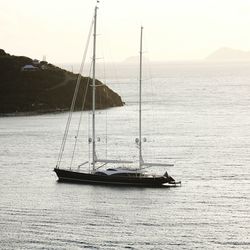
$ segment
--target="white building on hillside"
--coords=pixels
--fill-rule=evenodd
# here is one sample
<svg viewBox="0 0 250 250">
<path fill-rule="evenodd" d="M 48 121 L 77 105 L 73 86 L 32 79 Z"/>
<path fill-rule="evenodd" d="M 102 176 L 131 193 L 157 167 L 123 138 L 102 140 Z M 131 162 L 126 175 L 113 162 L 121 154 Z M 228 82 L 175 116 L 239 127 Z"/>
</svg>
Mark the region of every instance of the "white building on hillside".
<svg viewBox="0 0 250 250">
<path fill-rule="evenodd" d="M 32 65 L 26 65 L 22 67 L 21 70 L 22 71 L 36 71 L 40 69 Z"/>
</svg>

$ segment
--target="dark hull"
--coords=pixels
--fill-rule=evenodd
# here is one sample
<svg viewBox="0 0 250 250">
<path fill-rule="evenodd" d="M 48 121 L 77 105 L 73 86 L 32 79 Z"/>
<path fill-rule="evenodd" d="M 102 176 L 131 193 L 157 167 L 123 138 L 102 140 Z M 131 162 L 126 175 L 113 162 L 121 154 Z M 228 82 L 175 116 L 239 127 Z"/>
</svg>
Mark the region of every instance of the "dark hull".
<svg viewBox="0 0 250 250">
<path fill-rule="evenodd" d="M 151 187 L 160 187 L 167 183 L 172 184 L 174 184 L 174 181 L 172 177 L 158 176 L 160 177 L 139 177 L 109 176 L 97 175 L 89 173 L 74 172 L 74 171 L 67 170 L 55 168 L 54 170 L 56 173 L 59 179 L 59 181 L 66 182 L 80 183 L 93 184 L 114 185 L 134 186 Z"/>
</svg>

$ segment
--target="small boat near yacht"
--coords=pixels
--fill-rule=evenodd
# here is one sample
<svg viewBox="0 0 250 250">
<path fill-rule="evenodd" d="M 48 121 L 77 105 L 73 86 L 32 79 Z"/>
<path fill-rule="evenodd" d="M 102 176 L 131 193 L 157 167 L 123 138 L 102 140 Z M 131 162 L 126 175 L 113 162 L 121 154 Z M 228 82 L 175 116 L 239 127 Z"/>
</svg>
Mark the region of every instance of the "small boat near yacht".
<svg viewBox="0 0 250 250">
<path fill-rule="evenodd" d="M 92 75 L 92 134 L 90 139 L 89 137 L 89 142 L 91 144 L 91 170 L 87 172 L 81 170 L 81 167 L 90 162 L 86 160 L 84 163 L 78 166 L 75 170 L 70 167 L 66 169 L 60 167 L 60 159 L 58 160 L 57 165 L 54 170 L 57 175 L 60 182 L 69 182 L 91 184 L 113 185 L 118 186 L 122 185 L 127 186 L 154 187 L 162 187 L 168 185 L 175 186 L 181 183 L 174 180 L 166 171 L 163 175 L 159 175 L 148 173 L 145 169 L 155 166 L 168 167 L 174 164 L 152 163 L 145 163 L 142 156 L 142 145 L 141 118 L 141 99 L 142 77 L 142 45 L 143 27 L 141 27 L 140 40 L 140 58 L 139 89 L 139 136 L 135 140 L 139 150 L 138 154 L 139 164 L 135 167 L 128 168 L 126 165 L 135 165 L 134 161 L 126 160 L 123 161 L 119 160 L 98 159 L 96 152 L 96 140 L 97 142 L 95 127 L 95 104 L 96 78 L 95 74 L 96 52 L 96 36 L 97 14 L 98 7 L 96 5 L 94 12 L 93 26 L 94 30 L 93 35 L 93 51 L 92 66 L 93 70 Z M 127 167 L 117 167 L 107 168 L 107 164 L 117 165 L 122 164 Z"/>
</svg>

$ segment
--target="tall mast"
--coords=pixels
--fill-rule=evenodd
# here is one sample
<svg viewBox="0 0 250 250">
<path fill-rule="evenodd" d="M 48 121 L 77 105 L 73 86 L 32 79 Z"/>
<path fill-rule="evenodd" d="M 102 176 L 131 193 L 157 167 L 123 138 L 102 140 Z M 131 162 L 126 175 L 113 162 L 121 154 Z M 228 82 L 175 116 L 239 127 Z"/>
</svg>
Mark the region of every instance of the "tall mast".
<svg viewBox="0 0 250 250">
<path fill-rule="evenodd" d="M 95 94 L 96 90 L 95 79 L 95 75 L 96 57 L 96 29 L 97 15 L 97 11 L 98 7 L 96 5 L 95 9 L 94 18 L 94 25 L 93 44 L 93 64 L 92 89 L 92 158 L 93 170 L 95 170 L 95 163 L 96 159 L 95 146 L 96 141 L 95 140 Z"/>
<path fill-rule="evenodd" d="M 141 93 L 142 73 L 142 40 L 143 32 L 143 28 L 141 25 L 140 42 L 140 62 L 139 79 L 139 167 L 141 170 L 142 162 L 142 144 L 141 127 Z"/>
</svg>

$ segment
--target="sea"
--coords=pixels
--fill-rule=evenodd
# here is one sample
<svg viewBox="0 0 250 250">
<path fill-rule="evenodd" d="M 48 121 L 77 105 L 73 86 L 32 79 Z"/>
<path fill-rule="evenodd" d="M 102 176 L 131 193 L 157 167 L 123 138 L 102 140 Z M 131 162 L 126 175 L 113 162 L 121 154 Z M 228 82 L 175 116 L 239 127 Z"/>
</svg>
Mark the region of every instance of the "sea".
<svg viewBox="0 0 250 250">
<path fill-rule="evenodd" d="M 142 112 L 143 160 L 147 162 L 174 164 L 173 167 L 158 167 L 147 169 L 158 174 L 163 174 L 167 171 L 174 179 L 182 182 L 181 186 L 168 188 L 148 188 L 99 186 L 59 183 L 53 170 L 56 165 L 68 116 L 68 112 L 27 116 L 23 115 L 0 118 L 0 249 L 6 250 L 17 249 L 172 249 L 250 249 L 250 66 L 249 62 L 234 63 L 230 62 L 177 62 L 156 65 L 143 72 L 142 91 Z M 138 166 L 138 146 L 135 141 L 138 136 L 138 70 L 136 66 L 131 66 L 125 69 L 117 69 L 114 78 L 108 74 L 100 76 L 107 85 L 122 96 L 125 106 L 103 110 L 98 110 L 96 115 L 97 145 L 96 151 L 99 158 L 134 161 L 134 167 Z M 91 115 L 89 111 L 74 112 L 60 167 L 75 168 L 91 159 L 89 137 L 91 137 Z M 88 163 L 79 167 L 83 170 L 87 170 L 92 166 Z M 83 121 L 78 127 L 79 118 Z"/>
</svg>

